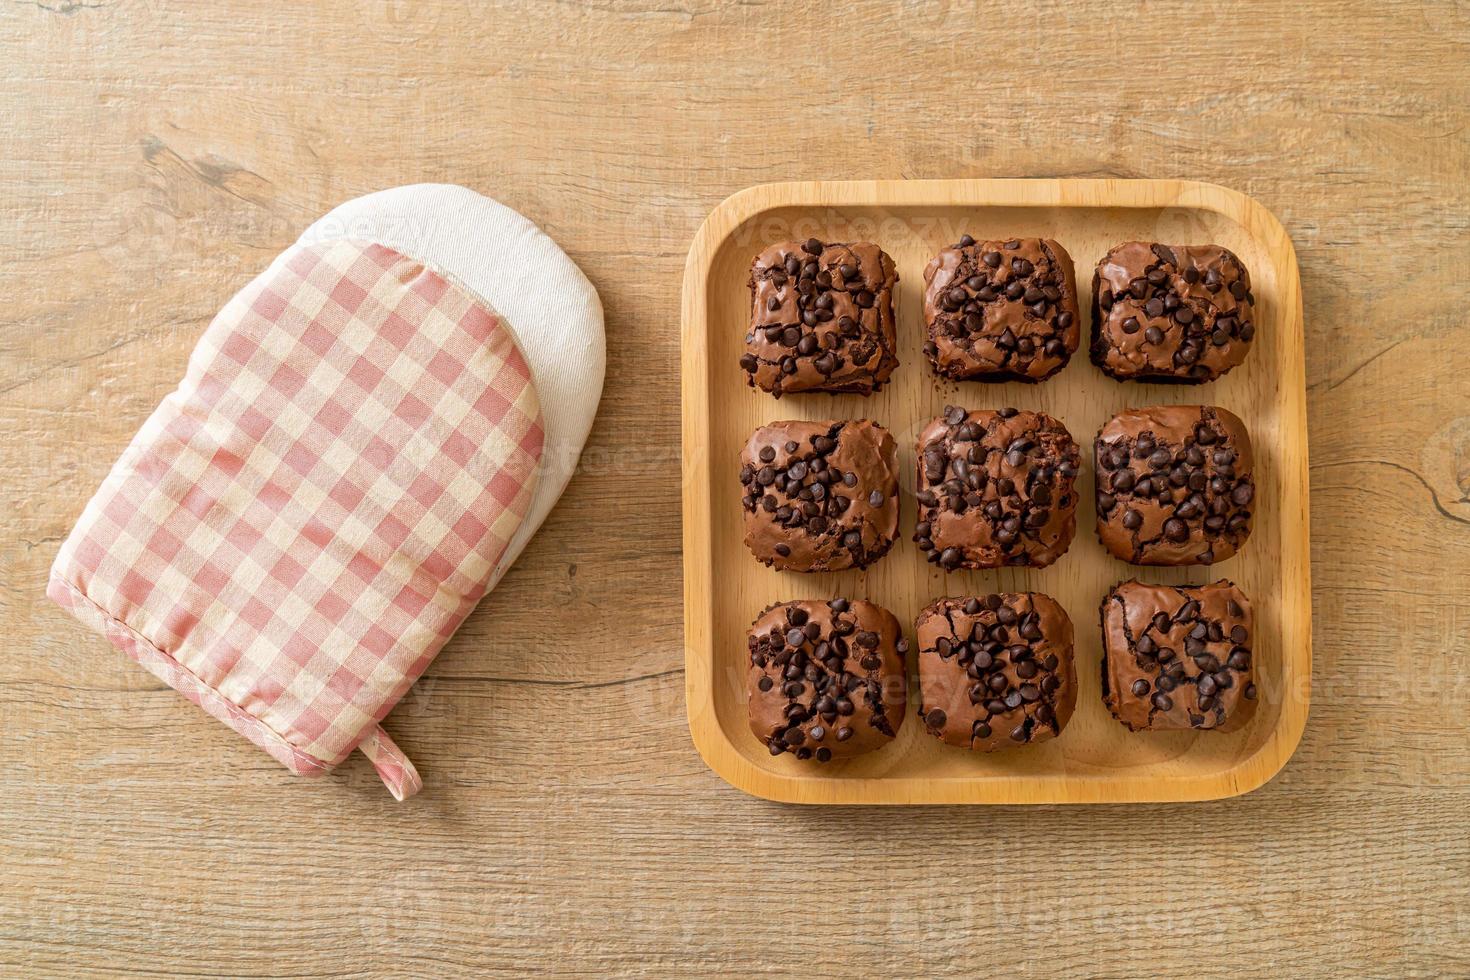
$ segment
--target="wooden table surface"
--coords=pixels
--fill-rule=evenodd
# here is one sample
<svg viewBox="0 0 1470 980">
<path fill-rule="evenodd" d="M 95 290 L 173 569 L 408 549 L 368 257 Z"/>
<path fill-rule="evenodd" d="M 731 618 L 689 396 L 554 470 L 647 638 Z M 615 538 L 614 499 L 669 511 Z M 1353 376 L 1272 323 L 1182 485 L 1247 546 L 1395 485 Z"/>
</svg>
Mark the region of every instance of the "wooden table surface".
<svg viewBox="0 0 1470 980">
<path fill-rule="evenodd" d="M 489 7 L 420 1 L 255 5 L 153 0 L 28 0 L 0 8 L 0 263 L 0 503 L 0 975 L 84 975 L 122 971 L 243 977 L 496 974 L 1141 975 L 1467 975 L 1470 967 L 1470 459 L 1470 3 L 1199 4 L 880 2 L 856 8 L 695 0 L 587 0 Z M 800 809 L 747 798 L 708 772 L 689 741 L 683 709 L 678 431 L 678 300 L 684 253 L 702 217 L 730 191 L 789 178 L 1002 176 L 1198 177 L 1249 192 L 1281 218 L 1299 249 L 1307 319 L 1316 669 L 1312 710 L 1301 749 L 1274 782 L 1245 797 L 1206 805 L 944 809 Z M 131 434 L 181 374 L 189 349 L 218 306 L 316 216 L 347 197 L 419 179 L 463 182 L 538 220 L 588 273 L 608 310 L 609 380 L 581 474 L 515 569 L 461 631 L 387 724 L 428 782 L 419 799 L 395 805 L 360 756 L 325 780 L 301 781 L 194 708 L 43 599 L 43 580 L 60 540 Z"/>
</svg>

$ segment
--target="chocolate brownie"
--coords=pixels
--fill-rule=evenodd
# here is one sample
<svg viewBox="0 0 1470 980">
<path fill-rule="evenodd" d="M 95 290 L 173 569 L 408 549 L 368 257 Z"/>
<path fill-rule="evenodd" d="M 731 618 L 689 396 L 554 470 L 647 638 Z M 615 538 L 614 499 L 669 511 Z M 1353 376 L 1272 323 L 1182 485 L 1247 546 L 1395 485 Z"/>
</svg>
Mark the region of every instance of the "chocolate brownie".
<svg viewBox="0 0 1470 980">
<path fill-rule="evenodd" d="M 966 234 L 956 245 L 941 250 L 925 269 L 924 315 L 929 336 L 924 348 L 936 373 L 950 379 L 1042 381 L 1062 369 L 1079 345 L 1080 319 L 1072 258 L 1060 244 L 1050 239 L 1028 238 L 978 242 Z"/>
<path fill-rule="evenodd" d="M 921 696 L 920 716 L 928 732 L 949 744 L 984 751 L 1049 740 L 1059 735 L 1075 710 L 1077 689 L 1073 652 L 1073 627 L 1064 610 L 1049 596 L 1038 593 L 1003 593 L 979 597 L 939 599 L 923 610 L 917 620 L 918 665 Z"/>
<path fill-rule="evenodd" d="M 751 729 L 775 756 L 785 752 L 821 762 L 852 757 L 880 748 L 895 737 L 906 710 L 905 656 L 908 646 L 892 613 L 874 603 L 837 598 L 830 601 L 798 600 L 772 606 L 759 616 L 749 631 L 748 707 Z"/>
<path fill-rule="evenodd" d="M 1234 254 L 1218 245 L 1176 246 L 1142 242 L 1127 242 L 1112 248 L 1099 263 L 1094 278 L 1092 360 L 1115 380 L 1198 383 L 1214 380 L 1242 362 L 1255 333 L 1249 273 Z"/>
<path fill-rule="evenodd" d="M 1079 466 L 1079 449 L 1064 426 L 1047 414 L 1013 409 L 970 412 L 952 405 L 923 429 L 918 441 L 918 521 L 915 538 L 928 560 L 947 570 L 1049 565 L 1065 552 L 1075 532 L 1076 495 L 1073 486 Z"/>
<path fill-rule="evenodd" d="M 778 396 L 787 392 L 819 391 L 869 394 L 879 389 L 897 367 L 894 290 L 899 278 L 892 259 L 872 242 L 824 243 L 812 238 L 805 243 L 787 242 L 769 246 L 754 259 L 749 282 L 752 294 L 751 323 L 740 365 L 748 376 L 748 383 Z"/>
<path fill-rule="evenodd" d="M 1174 406 L 1127 410 L 1104 424 L 1095 443 L 1098 537 L 1116 558 L 1142 565 L 1210 564 L 1233 556 L 1251 532 L 1254 487 L 1251 442 L 1242 421 L 1232 413 L 1214 406 Z"/>
<path fill-rule="evenodd" d="M 1114 717 L 1132 730 L 1215 729 L 1227 731 L 1242 727 L 1254 713 L 1257 694 L 1252 671 L 1252 616 L 1250 602 L 1233 583 L 1223 580 L 1204 586 L 1152 586 L 1129 580 L 1115 587 L 1101 603 L 1103 641 L 1102 688 L 1104 701 Z"/>
<path fill-rule="evenodd" d="M 784 421 L 755 430 L 742 453 L 740 477 L 743 488 L 744 542 L 757 559 L 780 570 L 806 572 L 864 568 L 885 555 L 897 536 L 899 512 L 896 443 L 886 428 L 867 420 L 843 421 Z"/>
</svg>

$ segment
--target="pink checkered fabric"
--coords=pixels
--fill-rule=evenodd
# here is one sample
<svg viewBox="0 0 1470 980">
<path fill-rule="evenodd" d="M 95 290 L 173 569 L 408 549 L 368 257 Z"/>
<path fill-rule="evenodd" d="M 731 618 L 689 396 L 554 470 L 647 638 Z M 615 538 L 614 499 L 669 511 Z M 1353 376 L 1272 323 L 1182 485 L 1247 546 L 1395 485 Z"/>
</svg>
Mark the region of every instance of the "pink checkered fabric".
<svg viewBox="0 0 1470 980">
<path fill-rule="evenodd" d="M 474 607 L 531 500 L 542 452 L 541 414 L 530 373 L 507 326 L 482 301 L 424 264 L 379 244 L 338 241 L 292 248 L 223 308 L 199 341 L 182 383 L 151 415 L 94 496 L 54 562 L 47 594 L 156 675 L 301 775 L 319 775 L 361 748 L 400 800 L 421 786 L 416 771 L 378 725 Z"/>
</svg>

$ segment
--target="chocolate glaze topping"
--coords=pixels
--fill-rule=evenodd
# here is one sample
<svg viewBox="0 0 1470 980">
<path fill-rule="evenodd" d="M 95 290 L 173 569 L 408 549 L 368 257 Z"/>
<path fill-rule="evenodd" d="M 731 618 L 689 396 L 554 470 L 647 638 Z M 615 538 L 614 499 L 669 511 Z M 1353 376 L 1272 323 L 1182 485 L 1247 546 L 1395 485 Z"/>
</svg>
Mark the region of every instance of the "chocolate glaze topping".
<svg viewBox="0 0 1470 980">
<path fill-rule="evenodd" d="M 939 599 L 921 612 L 916 623 L 921 694 L 920 716 L 928 732 L 950 744 L 986 751 L 1049 740 L 1059 735 L 1074 711 L 1077 696 L 1072 625 L 1064 610 L 1051 597 L 1038 593 L 1004 593 L 977 597 Z"/>
<path fill-rule="evenodd" d="M 778 422 L 755 430 L 741 455 L 742 504 L 744 515 L 744 542 L 757 559 L 779 570 L 808 572 L 864 568 L 886 555 L 897 535 L 899 514 L 896 444 L 887 429 L 869 420 Z"/>
<path fill-rule="evenodd" d="M 949 571 L 958 568 L 996 568 L 1009 565 L 1047 566 L 1065 552 L 1075 532 L 1076 493 L 1073 488 L 1081 457 L 1077 446 L 1063 424 L 1043 413 L 1012 409 L 970 412 L 952 405 L 920 433 L 917 450 L 918 476 L 916 497 L 919 507 L 915 539 L 929 561 Z"/>
<path fill-rule="evenodd" d="M 1132 730 L 1203 729 L 1234 730 L 1244 725 L 1254 713 L 1257 693 L 1253 678 L 1253 622 L 1250 602 L 1233 583 L 1223 580 L 1204 586 L 1149 586 L 1132 580 L 1116 586 L 1101 603 L 1104 650 L 1102 682 L 1103 699 L 1114 717 Z"/>
<path fill-rule="evenodd" d="M 1251 442 L 1242 421 L 1230 412 L 1214 406 L 1172 406 L 1127 410 L 1108 421 L 1100 431 L 1095 444 L 1098 537 L 1114 556 L 1139 565 L 1209 564 L 1232 557 L 1250 534 L 1255 490 Z"/>
<path fill-rule="evenodd" d="M 924 349 L 938 375 L 953 379 L 1042 381 L 1060 370 L 1079 346 L 1080 320 L 1072 259 L 1060 244 L 1050 239 L 1028 238 L 978 242 L 966 235 L 959 243 L 940 252 L 925 268 L 924 314 L 929 337 Z"/>
<path fill-rule="evenodd" d="M 754 259 L 749 282 L 752 294 L 751 322 L 740 363 L 750 384 L 780 397 L 783 393 L 809 391 L 871 393 L 879 389 L 897 367 L 894 289 L 899 279 L 892 259 L 872 242 L 826 243 L 813 239 L 803 243 L 787 242 L 770 245 Z"/>
<path fill-rule="evenodd" d="M 749 632 L 748 706 L 751 729 L 775 756 L 789 751 L 798 758 L 824 762 L 864 754 L 889 743 L 895 736 L 906 711 L 905 655 L 908 647 L 895 617 L 884 608 L 865 601 L 838 598 L 830 601 L 800 600 L 771 606 L 755 621 Z"/>
<path fill-rule="evenodd" d="M 1092 361 L 1116 380 L 1199 383 L 1216 379 L 1243 361 L 1255 334 L 1249 273 L 1233 253 L 1217 245 L 1177 246 L 1143 242 L 1126 242 L 1111 249 L 1098 264 L 1094 277 Z"/>
</svg>

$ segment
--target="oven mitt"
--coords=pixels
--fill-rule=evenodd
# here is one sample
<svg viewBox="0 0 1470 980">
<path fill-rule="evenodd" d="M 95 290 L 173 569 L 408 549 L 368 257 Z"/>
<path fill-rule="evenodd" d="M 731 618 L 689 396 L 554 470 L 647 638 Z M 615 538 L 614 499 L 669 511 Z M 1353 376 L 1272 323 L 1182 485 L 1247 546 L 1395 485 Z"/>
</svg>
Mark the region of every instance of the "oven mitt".
<svg viewBox="0 0 1470 980">
<path fill-rule="evenodd" d="M 47 591 L 52 598 L 172 687 L 301 775 L 320 775 L 360 748 L 398 800 L 422 787 L 417 772 L 379 724 L 526 545 L 570 479 L 600 397 L 605 360 L 602 310 L 594 289 L 568 257 L 528 219 L 470 190 L 446 185 L 415 185 L 350 200 L 320 220 L 221 310 L 193 350 L 184 379 L 145 422 L 90 502 L 55 559 Z"/>
</svg>

